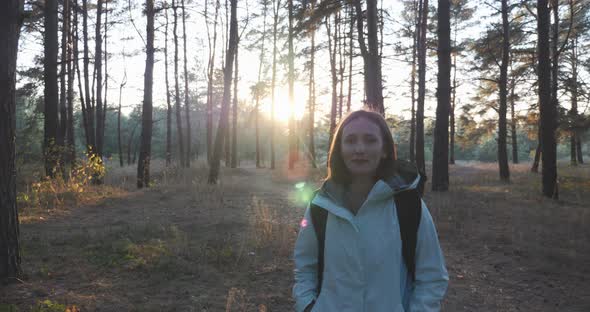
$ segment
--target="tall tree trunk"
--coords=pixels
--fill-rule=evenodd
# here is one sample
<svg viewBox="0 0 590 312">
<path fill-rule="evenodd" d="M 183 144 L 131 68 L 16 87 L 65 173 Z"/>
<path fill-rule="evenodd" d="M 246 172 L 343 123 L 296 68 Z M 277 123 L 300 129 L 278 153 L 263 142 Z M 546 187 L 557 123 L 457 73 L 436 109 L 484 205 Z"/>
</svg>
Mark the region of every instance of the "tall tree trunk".
<svg viewBox="0 0 590 312">
<path fill-rule="evenodd" d="M 62 7 L 61 57 L 60 72 L 60 87 L 59 110 L 59 121 L 57 141 L 57 145 L 59 148 L 59 165 L 62 175 L 65 176 L 65 160 L 70 157 L 66 147 L 66 136 L 68 120 L 67 107 L 67 98 L 66 77 L 68 77 L 67 66 L 69 60 L 68 49 L 69 28 L 70 24 L 69 17 L 69 1 L 64 1 Z"/>
<path fill-rule="evenodd" d="M 185 167 L 186 159 L 185 161 L 184 140 L 183 135 L 181 114 L 180 99 L 179 75 L 178 64 L 179 57 L 178 56 L 178 36 L 177 32 L 178 22 L 177 5 L 175 1 L 176 0 L 172 0 L 172 5 L 174 14 L 173 25 L 174 49 L 174 69 L 175 91 L 175 107 L 176 115 L 177 135 L 179 148 L 180 164 L 181 167 Z"/>
<path fill-rule="evenodd" d="M 336 68 L 336 49 L 335 45 L 337 34 L 335 25 L 334 25 L 334 29 L 333 40 L 332 37 L 332 27 L 330 24 L 329 17 L 328 15 L 325 22 L 328 40 L 329 55 L 330 61 L 330 67 L 332 90 L 331 105 L 330 116 L 329 141 L 331 145 L 331 141 L 332 142 L 337 123 L 337 107 L 338 103 L 337 96 L 337 90 L 338 78 Z M 334 17 L 334 23 L 337 24 L 337 19 L 338 18 Z"/>
<path fill-rule="evenodd" d="M 456 75 L 457 71 L 457 56 L 458 52 L 457 41 L 458 25 L 457 16 L 455 15 L 453 19 L 454 25 L 453 33 L 454 37 L 452 44 L 452 62 L 451 66 L 453 70 L 452 89 L 452 97 L 450 109 L 450 129 L 449 164 L 455 164 L 455 131 L 456 127 L 455 122 L 456 97 L 457 83 Z"/>
<path fill-rule="evenodd" d="M 416 71 L 417 51 L 419 36 L 420 27 L 421 11 L 419 10 L 417 0 L 414 0 L 414 11 L 416 15 L 416 21 L 413 38 L 412 51 L 412 56 L 411 79 L 410 83 L 411 101 L 411 123 L 410 128 L 409 151 L 410 161 L 415 162 L 415 150 L 416 124 L 416 113 L 415 109 L 416 99 Z"/>
<path fill-rule="evenodd" d="M 90 60 L 88 42 L 88 9 L 87 0 L 82 0 L 83 7 L 82 11 L 83 17 L 83 46 L 84 84 L 84 88 L 85 100 L 82 107 L 83 111 L 85 111 L 86 121 L 86 125 L 85 129 L 87 140 L 87 153 L 96 153 L 95 131 L 94 122 L 94 110 L 91 98 L 89 74 L 89 64 Z"/>
<path fill-rule="evenodd" d="M 349 56 L 348 81 L 347 104 L 347 112 L 351 112 L 352 90 L 352 78 L 353 74 L 352 70 L 354 50 L 354 25 L 355 17 L 354 8 L 350 7 L 349 10 L 350 19 L 349 30 Z M 315 85 L 314 87 L 314 93 L 315 91 Z"/>
<path fill-rule="evenodd" d="M 57 166 L 59 157 L 56 143 L 58 132 L 58 92 L 57 69 L 58 43 L 58 21 L 57 0 L 48 0 L 45 2 L 44 15 L 44 50 L 45 54 L 44 59 L 44 141 L 45 169 L 46 175 L 53 178 Z"/>
<path fill-rule="evenodd" d="M 337 35 L 335 38 L 336 42 L 335 43 L 335 47 L 338 46 L 338 54 L 339 64 L 338 68 L 339 80 L 338 109 L 338 118 L 339 122 L 342 118 L 343 108 L 343 96 L 344 76 L 344 72 L 346 64 L 345 63 L 343 51 L 344 42 L 343 35 L 344 31 L 342 29 L 342 19 L 341 14 L 342 13 L 338 12 L 337 17 L 337 22 L 335 26 Z"/>
<path fill-rule="evenodd" d="M 416 113 L 416 140 L 415 144 L 416 152 L 416 164 L 419 170 L 426 173 L 425 166 L 424 143 L 424 113 L 425 93 L 426 54 L 426 36 L 428 16 L 428 0 L 420 0 L 420 7 L 421 17 L 418 47 L 418 99 Z"/>
<path fill-rule="evenodd" d="M 260 112 L 259 107 L 260 98 L 262 95 L 263 88 L 262 79 L 262 71 L 264 63 L 265 52 L 266 32 L 266 22 L 267 6 L 267 2 L 263 2 L 263 26 L 260 50 L 259 63 L 257 81 L 255 91 L 255 132 L 256 148 L 256 168 L 261 168 L 260 132 L 259 116 Z M 237 67 L 236 69 L 236 78 L 237 76 Z M 236 53 L 237 56 L 237 50 Z"/>
<path fill-rule="evenodd" d="M 96 151 L 100 160 L 103 155 L 104 135 L 103 103 L 102 94 L 102 84 L 103 80 L 102 71 L 102 37 L 101 32 L 102 26 L 102 4 L 103 0 L 97 0 L 97 7 L 95 35 L 95 41 L 96 45 L 95 50 L 95 60 L 96 82 L 96 128 L 95 132 L 96 138 Z"/>
<path fill-rule="evenodd" d="M 278 31 L 279 15 L 279 11 L 281 7 L 281 0 L 273 0 L 273 60 L 272 67 L 271 90 L 271 101 L 270 142 L 270 168 L 275 170 L 275 138 L 274 134 L 275 120 L 275 93 L 276 79 L 277 51 L 277 41 Z"/>
<path fill-rule="evenodd" d="M 507 91 L 508 71 L 510 47 L 510 37 L 508 17 L 509 11 L 507 0 L 502 0 L 501 8 L 502 14 L 502 27 L 503 31 L 502 40 L 502 57 L 500 66 L 499 97 L 500 100 L 499 105 L 498 138 L 498 155 L 499 175 L 501 180 L 506 182 L 510 180 L 510 175 L 508 162 L 507 143 Z"/>
<path fill-rule="evenodd" d="M 150 166 L 151 150 L 152 128 L 152 112 L 153 108 L 152 103 L 153 74 L 154 60 L 154 0 L 146 0 L 146 14 L 147 22 L 146 31 L 147 35 L 146 50 L 146 63 L 144 77 L 144 91 L 143 100 L 142 121 L 140 150 L 138 163 L 137 182 L 137 187 L 140 188 L 150 186 Z"/>
<path fill-rule="evenodd" d="M 90 143 L 89 131 L 87 131 L 88 127 L 88 120 L 86 107 L 85 94 L 84 89 L 82 83 L 82 78 L 79 61 L 79 36 L 78 13 L 80 10 L 77 0 L 73 0 L 74 4 L 73 18 L 74 32 L 75 37 L 73 41 L 73 60 L 75 68 L 77 78 L 81 108 L 82 118 L 82 123 L 85 142 L 83 143 L 88 147 Z"/>
<path fill-rule="evenodd" d="M 103 108 L 102 121 L 101 132 L 101 136 L 104 142 L 104 134 L 106 130 L 106 126 L 108 103 L 108 86 L 109 82 L 108 69 L 108 58 L 109 60 L 108 53 L 108 1 L 105 1 L 104 16 L 105 14 L 104 35 L 104 89 Z M 103 144 L 103 153 L 104 151 L 104 143 Z"/>
<path fill-rule="evenodd" d="M 309 118 L 308 122 L 309 140 L 309 152 L 311 164 L 313 168 L 317 168 L 316 160 L 315 145 L 314 135 L 315 133 L 314 129 L 315 121 L 315 97 L 316 99 L 315 90 L 315 48 L 316 50 L 315 41 L 315 36 L 316 30 L 314 26 L 310 31 L 311 32 L 310 61 L 309 86 L 308 84 L 309 96 L 308 102 L 309 108 Z M 315 9 L 315 0 L 310 2 L 311 8 L 312 13 Z M 348 108 L 350 105 L 350 99 L 348 101 Z M 352 48 L 349 52 L 352 53 Z M 350 97 L 350 91 L 348 95 Z"/>
<path fill-rule="evenodd" d="M 512 157 L 514 165 L 519 163 L 518 155 L 517 134 L 517 123 L 515 107 L 515 91 L 516 83 L 514 75 L 511 79 L 511 88 L 510 86 L 511 92 L 510 98 L 511 114 L 511 130 L 512 152 Z M 511 62 L 512 64 L 512 59 Z"/>
<path fill-rule="evenodd" d="M 364 75 L 366 99 L 366 103 L 368 107 L 384 115 L 381 61 L 379 52 L 378 33 L 378 27 L 377 0 L 367 0 L 366 18 L 367 26 L 367 45 L 364 40 L 363 13 L 361 5 L 361 0 L 354 0 L 356 10 L 357 20 L 358 40 L 364 62 Z"/>
<path fill-rule="evenodd" d="M 238 159 L 237 148 L 237 131 L 238 109 L 238 80 L 239 82 L 238 70 L 239 66 L 238 65 L 238 49 L 236 49 L 235 58 L 235 68 L 234 88 L 233 101 L 232 132 L 231 161 L 230 168 L 237 168 Z M 257 135 L 257 142 L 258 140 L 258 133 Z M 257 146 L 258 148 L 258 141 Z"/>
<path fill-rule="evenodd" d="M 449 187 L 449 179 L 448 172 L 449 163 L 448 159 L 449 155 L 449 141 L 448 135 L 451 87 L 450 75 L 451 67 L 451 51 L 450 28 L 450 0 L 438 0 L 438 27 L 437 31 L 438 39 L 438 47 L 437 51 L 438 59 L 438 76 L 436 120 L 434 134 L 433 158 L 432 181 L 432 191 L 447 191 Z"/>
<path fill-rule="evenodd" d="M 209 49 L 208 72 L 207 107 L 207 118 L 206 122 L 207 142 L 207 159 L 210 164 L 213 148 L 213 86 L 214 72 L 215 58 L 217 35 L 217 21 L 220 4 L 219 0 L 215 0 L 215 8 L 213 28 L 213 40 L 211 44 L 209 25 L 208 21 L 206 24 L 208 37 Z M 208 0 L 206 0 L 205 3 L 206 19 L 207 17 L 207 6 Z"/>
<path fill-rule="evenodd" d="M 538 45 L 538 68 L 540 115 L 540 123 L 543 161 L 542 162 L 542 191 L 544 196 L 552 198 L 558 198 L 557 174 L 556 157 L 556 140 L 555 136 L 557 109 L 555 101 L 552 101 L 551 94 L 551 62 L 549 53 L 550 49 L 549 42 L 549 28 L 550 24 L 549 11 L 547 4 L 547 0 L 537 0 L 537 17 Z"/>
<path fill-rule="evenodd" d="M 572 78 L 570 93 L 571 91 L 571 108 L 569 114 L 571 119 L 570 142 L 570 157 L 571 165 L 576 166 L 578 163 L 577 155 L 578 131 L 578 127 L 577 123 L 578 119 L 578 78 L 577 65 L 578 59 L 577 50 L 577 38 L 576 36 L 571 47 L 572 52 L 570 60 L 572 69 Z"/>
<path fill-rule="evenodd" d="M 289 119 L 289 147 L 288 160 L 289 158 L 288 169 L 290 170 L 294 169 L 295 162 L 298 157 L 298 152 L 296 144 L 297 139 L 294 112 L 295 114 L 294 89 L 294 82 L 295 78 L 294 67 L 294 49 L 293 45 L 294 37 L 294 32 L 293 25 L 294 15 L 293 0 L 287 0 L 288 8 L 288 75 L 289 97 L 290 114 Z"/>
<path fill-rule="evenodd" d="M 168 31 L 169 25 L 167 0 L 165 4 L 166 8 L 164 9 L 165 21 L 165 28 L 164 51 L 164 57 L 165 77 L 166 99 L 167 106 L 166 129 L 166 167 L 170 166 L 172 162 L 172 115 L 173 111 L 171 103 L 169 80 L 168 51 Z"/>
<path fill-rule="evenodd" d="M 231 16 L 229 40 L 228 50 L 225 56 L 226 57 L 224 71 L 224 90 L 220 118 L 217 131 L 214 149 L 210 169 L 208 180 L 209 184 L 216 184 L 218 179 L 223 140 L 223 136 L 228 123 L 230 100 L 233 65 L 238 42 L 237 25 L 237 0 L 231 0 Z"/>
<path fill-rule="evenodd" d="M 122 105 L 122 91 L 124 87 L 126 84 L 126 72 L 125 72 L 123 80 L 120 85 L 119 100 L 118 106 L 117 123 L 117 132 L 118 148 L 120 164 L 120 167 L 124 167 L 123 156 L 122 142 L 121 129 Z"/>
<path fill-rule="evenodd" d="M 22 275 L 19 239 L 19 221 L 16 194 L 16 158 L 15 149 L 16 127 L 16 102 L 15 91 L 18 44 L 24 2 L 19 0 L 2 0 L 0 4 L 0 47 L 0 102 L 0 144 L 3 150 L 0 154 L 0 280 L 14 282 Z M 55 39 L 57 45 L 57 30 L 56 28 Z M 57 16 L 55 22 L 57 28 Z"/>
<path fill-rule="evenodd" d="M 190 111 L 189 92 L 188 74 L 187 61 L 187 47 L 186 24 L 186 20 L 185 1 L 181 0 L 182 10 L 183 36 L 183 44 L 184 78 L 184 96 L 186 119 L 187 143 L 186 148 L 185 167 L 190 168 L 192 155 L 191 150 L 191 146 L 192 142 L 191 137 Z"/>
<path fill-rule="evenodd" d="M 71 22 L 68 31 L 67 58 L 68 58 L 67 67 L 68 78 L 67 85 L 67 114 L 66 137 L 67 150 L 68 154 L 66 158 L 72 167 L 75 163 L 76 155 L 74 131 L 73 106 L 74 104 L 74 81 L 75 77 L 74 66 L 76 66 L 72 60 L 73 40 L 72 24 Z M 71 21 L 72 12 L 71 1 L 67 0 L 69 8 L 68 13 L 70 23 Z"/>
</svg>

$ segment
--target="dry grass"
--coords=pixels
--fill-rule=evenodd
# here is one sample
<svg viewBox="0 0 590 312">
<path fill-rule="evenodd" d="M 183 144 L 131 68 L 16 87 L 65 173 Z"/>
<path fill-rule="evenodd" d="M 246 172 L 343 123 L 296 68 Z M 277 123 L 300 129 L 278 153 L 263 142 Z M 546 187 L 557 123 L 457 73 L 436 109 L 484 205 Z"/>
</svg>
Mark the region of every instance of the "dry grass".
<svg viewBox="0 0 590 312">
<path fill-rule="evenodd" d="M 163 162 L 153 161 L 152 166 L 153 185 L 150 189 L 135 190 L 135 167 L 107 168 L 105 185 L 88 188 L 82 199 L 52 210 L 26 208 L 21 229 L 23 264 L 26 275 L 23 284 L 0 288 L 0 303 L 11 304 L 21 310 L 29 310 L 47 300 L 57 306 L 75 305 L 85 311 L 289 311 L 292 306 L 290 291 L 292 276 L 291 253 L 306 200 L 325 172 L 303 165 L 290 172 L 280 168 L 271 174 L 267 169 L 222 169 L 220 184 L 213 186 L 206 183 L 208 171 L 204 163 L 194 163 L 191 169 L 166 168 Z M 587 204 L 590 199 L 590 165 L 571 168 L 565 164 L 559 165 L 561 200 L 553 201 L 540 197 L 540 174 L 530 174 L 528 164 L 511 166 L 512 179 L 510 184 L 499 183 L 496 164 L 463 163 L 451 167 L 451 191 L 443 193 L 426 192 L 426 200 L 437 225 L 451 276 L 451 287 L 444 306 L 446 311 L 514 311 L 517 307 L 530 311 L 587 311 L 590 301 L 584 293 L 584 280 L 590 276 L 590 255 Z"/>
</svg>

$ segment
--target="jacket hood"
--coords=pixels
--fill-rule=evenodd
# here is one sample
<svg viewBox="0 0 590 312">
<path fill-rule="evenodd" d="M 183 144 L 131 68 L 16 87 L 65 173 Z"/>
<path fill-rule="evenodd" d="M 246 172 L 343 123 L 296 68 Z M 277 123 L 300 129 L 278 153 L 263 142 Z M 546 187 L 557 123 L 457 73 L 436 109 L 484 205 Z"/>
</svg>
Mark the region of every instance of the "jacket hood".
<svg viewBox="0 0 590 312">
<path fill-rule="evenodd" d="M 396 163 L 396 174 L 386 178 L 378 180 L 370 194 L 372 194 L 376 186 L 383 183 L 387 186 L 389 190 L 382 190 L 387 194 L 380 194 L 389 197 L 404 191 L 416 189 L 421 193 L 421 189 L 423 185 L 425 178 L 419 171 L 415 165 L 407 161 L 397 160 Z M 341 184 L 330 180 L 326 180 L 319 189 L 318 195 L 329 198 L 336 204 L 344 208 L 346 185 Z"/>
</svg>

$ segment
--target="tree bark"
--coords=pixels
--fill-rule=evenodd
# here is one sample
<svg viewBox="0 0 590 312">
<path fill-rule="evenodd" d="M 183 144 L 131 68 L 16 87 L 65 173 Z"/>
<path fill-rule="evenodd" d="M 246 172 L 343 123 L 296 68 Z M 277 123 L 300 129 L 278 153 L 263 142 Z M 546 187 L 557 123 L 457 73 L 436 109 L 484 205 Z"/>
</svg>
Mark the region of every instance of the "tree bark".
<svg viewBox="0 0 590 312">
<path fill-rule="evenodd" d="M 84 88 L 85 100 L 82 107 L 84 114 L 86 117 L 86 125 L 85 129 L 87 140 L 87 153 L 96 153 L 96 148 L 94 120 L 94 110 L 91 99 L 89 71 L 89 64 L 90 60 L 88 42 L 88 11 L 87 0 L 82 0 L 83 8 L 82 7 L 83 21 L 83 62 L 84 68 Z"/>
<path fill-rule="evenodd" d="M 171 165 L 172 161 L 172 117 L 173 109 L 171 103 L 170 88 L 169 83 L 168 48 L 168 32 L 169 24 L 167 0 L 165 4 L 166 8 L 164 10 L 165 19 L 165 23 L 164 56 L 165 78 L 166 98 L 167 109 L 166 126 L 166 165 L 167 167 Z"/>
<path fill-rule="evenodd" d="M 350 7 L 349 11 L 350 16 L 349 33 L 349 56 L 348 81 L 347 104 L 347 112 L 351 112 L 352 90 L 352 78 L 353 74 L 352 70 L 354 50 L 354 28 L 355 22 L 354 8 Z M 314 87 L 314 93 L 315 91 L 315 85 Z"/>
<path fill-rule="evenodd" d="M 428 0 L 420 0 L 420 7 L 421 17 L 419 38 L 418 47 L 418 99 L 416 113 L 416 141 L 415 145 L 416 151 L 416 164 L 419 170 L 426 173 L 425 166 L 424 143 L 424 112 L 425 94 L 426 52 L 426 35 L 428 16 Z"/>
<path fill-rule="evenodd" d="M 213 39 L 212 44 L 210 39 L 209 22 L 206 23 L 208 37 L 209 49 L 208 72 L 207 106 L 207 118 L 206 122 L 207 142 L 207 159 L 210 164 L 211 160 L 213 145 L 213 86 L 214 72 L 215 58 L 217 35 L 217 23 L 218 15 L 220 4 L 219 0 L 216 0 L 215 4 L 215 8 L 213 28 Z M 205 1 L 205 5 L 206 17 L 207 19 L 207 5 L 208 1 Z"/>
<path fill-rule="evenodd" d="M 172 0 L 172 5 L 174 14 L 173 25 L 174 49 L 174 69 L 175 91 L 175 106 L 176 116 L 177 134 L 179 149 L 180 166 L 185 167 L 186 160 L 185 159 L 184 140 L 183 136 L 180 101 L 179 73 L 178 66 L 178 38 L 177 29 L 178 25 L 177 6 L 175 0 Z"/>
<path fill-rule="evenodd" d="M 499 175 L 501 180 L 506 182 L 510 180 L 510 175 L 508 162 L 507 143 L 507 91 L 508 71 L 510 47 L 510 37 L 508 17 L 508 0 L 502 0 L 501 9 L 502 13 L 502 57 L 500 66 L 499 97 L 500 101 L 499 103 L 498 138 L 498 155 Z"/>
<path fill-rule="evenodd" d="M 18 43 L 24 2 L 19 0 L 2 0 L 0 4 L 0 40 L 3 44 L 0 47 L 0 102 L 0 145 L 2 149 L 0 156 L 0 281 L 15 282 L 22 275 L 19 236 L 19 221 L 16 194 L 16 156 L 15 152 L 16 130 L 16 101 L 15 92 Z M 57 28 L 55 34 L 57 41 Z M 57 17 L 54 21 L 57 25 Z"/>
<path fill-rule="evenodd" d="M 191 137 L 190 111 L 189 90 L 187 60 L 187 47 L 186 24 L 186 20 L 185 1 L 181 0 L 182 10 L 183 37 L 183 45 L 184 79 L 184 97 L 186 125 L 187 140 L 185 162 L 185 167 L 190 168 L 192 155 L 191 150 L 191 146 L 192 142 Z"/>
<path fill-rule="evenodd" d="M 556 155 L 556 136 L 555 138 L 557 109 L 555 101 L 552 100 L 551 91 L 551 62 L 549 53 L 550 49 L 549 42 L 549 31 L 550 21 L 547 0 L 537 0 L 537 17 L 538 45 L 538 87 L 540 107 L 540 123 L 543 161 L 542 162 L 542 191 L 544 196 L 557 199 L 558 197 Z"/>
<path fill-rule="evenodd" d="M 102 4 L 103 0 L 97 0 L 97 6 L 95 36 L 95 60 L 96 82 L 96 105 L 95 103 L 96 111 L 96 151 L 100 160 L 103 156 L 104 134 L 104 120 L 102 90 L 103 77 L 102 74 L 102 37 L 101 33 L 102 23 Z"/>
<path fill-rule="evenodd" d="M 256 88 L 255 89 L 255 124 L 256 148 L 256 168 L 261 168 L 261 157 L 260 140 L 260 136 L 259 113 L 260 115 L 259 106 L 260 98 L 262 95 L 262 71 L 264 63 L 265 50 L 266 30 L 266 24 L 267 2 L 263 2 L 263 25 L 260 51 L 258 72 Z M 236 77 L 237 75 L 237 67 L 236 69 Z"/>
<path fill-rule="evenodd" d="M 572 54 L 570 59 L 572 70 L 572 79 L 570 92 L 571 94 L 571 108 L 569 113 L 571 121 L 570 140 L 570 159 L 571 165 L 576 166 L 578 163 L 577 151 L 578 135 L 577 136 L 578 128 L 577 122 L 578 118 L 578 79 L 577 64 L 578 60 L 577 49 L 577 39 L 576 37 L 571 47 Z"/>
<path fill-rule="evenodd" d="M 337 96 L 337 90 L 338 78 L 336 70 L 336 49 L 335 45 L 337 34 L 335 26 L 334 29 L 334 41 L 332 38 L 332 27 L 329 20 L 330 18 L 328 15 L 325 22 L 327 34 L 330 63 L 330 67 L 332 90 L 330 117 L 329 140 L 331 146 L 337 123 L 337 107 L 338 103 Z M 334 17 L 334 23 L 337 24 L 337 19 L 338 18 Z"/>
<path fill-rule="evenodd" d="M 66 147 L 66 136 L 68 120 L 67 97 L 66 77 L 68 77 L 67 66 L 69 58 L 68 51 L 69 25 L 70 27 L 69 14 L 69 1 L 64 1 L 62 7 L 62 24 L 61 43 L 60 86 L 59 109 L 59 122 L 57 140 L 57 145 L 59 148 L 59 165 L 62 176 L 65 176 L 65 160 L 70 157 Z"/>
<path fill-rule="evenodd" d="M 514 75 L 511 79 L 511 88 L 510 86 L 511 92 L 510 100 L 511 112 L 511 127 L 512 155 L 513 163 L 518 165 L 519 161 L 518 156 L 517 133 L 517 123 L 515 107 L 515 91 L 516 83 Z M 512 64 L 512 59 L 511 62 Z"/>
<path fill-rule="evenodd" d="M 316 159 L 314 134 L 315 134 L 314 128 L 315 122 L 315 100 L 316 96 L 315 91 L 315 48 L 316 50 L 315 42 L 315 38 L 316 30 L 314 25 L 310 31 L 311 42 L 310 51 L 310 61 L 309 84 L 308 83 L 309 97 L 308 101 L 309 109 L 309 118 L 308 122 L 309 140 L 309 153 L 311 164 L 313 168 L 317 168 Z M 312 0 L 310 4 L 312 13 L 315 9 L 315 0 Z M 348 112 L 350 109 L 350 90 L 349 93 L 348 105 Z M 352 48 L 349 52 L 352 53 Z"/>
<path fill-rule="evenodd" d="M 438 76 L 436 120 L 434 134 L 433 158 L 432 181 L 432 191 L 447 191 L 449 187 L 449 179 L 448 170 L 449 163 L 448 159 L 449 155 L 449 139 L 448 135 L 451 87 L 450 75 L 451 67 L 451 51 L 450 28 L 450 0 L 438 0 L 438 27 L 437 31 L 438 39 L 438 48 L 437 52 L 438 58 Z"/>
<path fill-rule="evenodd" d="M 57 69 L 58 43 L 58 10 L 57 0 L 48 0 L 45 2 L 44 15 L 44 89 L 44 146 L 45 172 L 47 176 L 53 177 L 58 164 L 59 155 L 57 146 L 58 124 L 58 92 Z"/>
<path fill-rule="evenodd" d="M 237 132 L 238 110 L 238 67 L 239 69 L 238 62 L 238 49 L 236 49 L 235 58 L 235 68 L 234 88 L 233 101 L 232 132 L 231 161 L 230 168 L 237 168 L 238 161 L 237 148 Z M 258 147 L 258 132 L 257 134 L 257 149 Z M 256 118 L 258 117 L 256 114 Z"/>
<path fill-rule="evenodd" d="M 273 62 L 272 67 L 271 90 L 271 110 L 270 143 L 270 168 L 275 170 L 275 157 L 276 159 L 275 150 L 275 136 L 274 132 L 275 122 L 275 95 L 276 79 L 277 51 L 277 41 L 278 31 L 279 15 L 279 11 L 281 7 L 281 0 L 273 0 L 273 11 L 274 15 L 273 24 Z"/>
<path fill-rule="evenodd" d="M 293 0 L 287 0 L 288 8 L 288 75 L 289 97 L 290 114 L 289 121 L 289 138 L 288 169 L 290 170 L 294 169 L 295 162 L 298 158 L 298 150 L 296 144 L 297 139 L 294 112 L 295 112 L 294 91 L 294 82 L 295 78 L 294 67 L 294 49 L 293 45 L 294 35 L 293 23 L 294 17 Z"/>
<path fill-rule="evenodd" d="M 67 73 L 68 77 L 67 86 L 67 113 L 66 136 L 67 154 L 66 158 L 72 167 L 75 163 L 76 155 L 74 131 L 74 119 L 73 115 L 74 95 L 74 81 L 75 77 L 74 66 L 76 66 L 72 59 L 73 41 L 72 22 L 72 12 L 71 1 L 67 1 L 69 9 L 67 14 L 69 23 L 68 28 L 67 60 L 68 58 L 67 67 Z"/>
<path fill-rule="evenodd" d="M 220 119 L 218 126 L 215 143 L 210 169 L 208 180 L 209 184 L 216 184 L 218 179 L 223 140 L 223 136 L 228 123 L 231 88 L 233 65 L 238 42 L 237 25 L 237 0 L 231 0 L 231 16 L 229 40 L 228 50 L 225 56 L 226 57 L 224 71 L 224 88 Z"/>
<path fill-rule="evenodd" d="M 359 44 L 364 62 L 364 76 L 366 100 L 366 105 L 370 108 L 384 115 L 382 77 L 380 52 L 379 54 L 378 32 L 379 32 L 377 22 L 378 18 L 377 9 L 377 0 L 367 0 L 366 18 L 367 26 L 367 45 L 364 40 L 363 13 L 361 5 L 361 0 L 354 0 L 356 10 L 358 38 Z"/>
<path fill-rule="evenodd" d="M 417 1 L 415 0 L 414 3 L 414 8 L 416 16 L 416 22 L 413 39 L 412 54 L 411 81 L 410 80 L 411 102 L 411 123 L 410 128 L 409 151 L 410 162 L 415 162 L 416 158 L 415 156 L 416 150 L 415 146 L 416 128 L 416 107 L 415 109 L 416 101 L 416 72 L 417 50 L 419 42 L 420 23 L 421 17 L 421 11 L 418 7 Z"/>
<path fill-rule="evenodd" d="M 146 31 L 147 35 L 146 48 L 146 62 L 144 78 L 144 92 L 143 99 L 142 122 L 140 150 L 138 163 L 137 182 L 137 188 L 150 187 L 150 166 L 151 150 L 152 128 L 152 112 L 153 108 L 152 103 L 153 72 L 154 62 L 154 0 L 146 0 L 146 14 L 147 22 Z"/>
</svg>

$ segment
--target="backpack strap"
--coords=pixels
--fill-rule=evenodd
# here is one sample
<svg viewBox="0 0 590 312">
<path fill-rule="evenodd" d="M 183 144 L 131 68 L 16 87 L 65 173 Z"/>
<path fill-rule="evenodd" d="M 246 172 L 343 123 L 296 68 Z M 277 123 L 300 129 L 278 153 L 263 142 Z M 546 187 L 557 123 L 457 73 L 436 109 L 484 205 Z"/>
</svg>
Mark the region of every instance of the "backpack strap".
<svg viewBox="0 0 590 312">
<path fill-rule="evenodd" d="M 402 244 L 402 254 L 407 270 L 413 282 L 415 280 L 416 262 L 416 256 L 417 234 L 422 212 L 421 205 L 421 198 L 419 194 L 419 190 L 413 189 L 409 190 L 403 191 L 394 195 L 394 198 L 400 231 L 400 233 Z"/>
<path fill-rule="evenodd" d="M 318 247 L 318 266 L 317 270 L 318 274 L 318 287 L 317 285 L 318 295 L 319 295 L 322 286 L 324 267 L 324 257 L 325 235 L 328 211 L 314 204 L 310 204 L 310 212 L 312 221 L 316 235 L 317 239 Z"/>
</svg>

